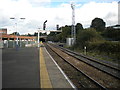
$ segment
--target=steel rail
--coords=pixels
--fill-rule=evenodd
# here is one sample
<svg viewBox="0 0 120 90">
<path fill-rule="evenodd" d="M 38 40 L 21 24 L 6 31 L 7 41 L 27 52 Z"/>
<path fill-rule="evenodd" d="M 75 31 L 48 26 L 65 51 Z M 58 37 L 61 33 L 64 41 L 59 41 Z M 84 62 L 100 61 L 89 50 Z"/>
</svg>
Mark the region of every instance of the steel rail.
<svg viewBox="0 0 120 90">
<path fill-rule="evenodd" d="M 67 53 L 69 55 L 77 59 L 79 59 L 80 61 L 82 61 L 87 64 L 93 67 L 100 70 L 101 71 L 105 72 L 106 73 L 118 79 L 120 79 L 120 75 L 119 75 L 120 69 L 116 67 L 108 65 L 108 64 L 101 62 L 91 58 L 89 58 L 90 57 L 84 56 L 84 55 L 81 55 L 77 53 L 67 49 L 65 49 L 66 48 L 60 47 L 60 46 L 56 46 L 55 44 L 54 47 L 60 48 L 63 52 Z M 114 72 L 111 72 L 102 68 L 103 66 L 107 68 L 112 69 L 111 71 L 114 71 Z M 92 62 L 95 62 L 96 64 L 99 64 L 102 65 L 102 67 L 99 67 L 97 65 L 91 64 Z M 84 60 L 79 57 L 82 57 L 88 60 L 90 60 L 91 63 L 87 62 L 86 60 Z M 77 56 L 79 56 L 77 57 Z M 74 55 L 73 55 L 74 54 Z M 76 56 L 77 55 L 77 56 Z M 116 73 L 117 73 L 117 74 Z"/>
<path fill-rule="evenodd" d="M 56 52 L 48 45 L 47 46 L 54 52 L 66 62 L 69 64 L 78 71 L 80 72 L 93 82 L 99 87 L 102 89 L 107 90 L 107 88 L 92 78 L 81 70 L 75 66 L 73 66 L 75 65 L 69 62 L 64 58 Z"/>
</svg>

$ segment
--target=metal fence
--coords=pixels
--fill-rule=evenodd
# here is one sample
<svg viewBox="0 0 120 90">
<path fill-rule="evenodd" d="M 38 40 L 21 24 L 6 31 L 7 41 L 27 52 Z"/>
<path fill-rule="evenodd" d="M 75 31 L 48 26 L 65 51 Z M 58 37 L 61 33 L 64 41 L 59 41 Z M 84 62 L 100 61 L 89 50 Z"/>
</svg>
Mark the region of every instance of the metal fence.
<svg viewBox="0 0 120 90">
<path fill-rule="evenodd" d="M 5 41 L 0 41 L 0 48 L 15 48 L 17 44 L 17 41 L 11 40 L 3 40 Z M 25 47 L 27 43 L 28 44 L 34 44 L 36 42 L 34 41 L 18 41 L 18 47 Z"/>
</svg>

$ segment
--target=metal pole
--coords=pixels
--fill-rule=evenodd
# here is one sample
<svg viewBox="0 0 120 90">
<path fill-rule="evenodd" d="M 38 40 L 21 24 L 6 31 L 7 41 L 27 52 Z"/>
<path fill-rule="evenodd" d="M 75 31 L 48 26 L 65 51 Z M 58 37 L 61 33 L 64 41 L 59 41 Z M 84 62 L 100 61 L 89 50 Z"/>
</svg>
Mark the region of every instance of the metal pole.
<svg viewBox="0 0 120 90">
<path fill-rule="evenodd" d="M 16 18 L 13 17 L 9 19 L 13 19 L 16 20 L 16 24 L 15 22 L 16 26 L 16 34 L 17 32 L 17 22 Z M 17 42 L 16 43 L 16 50 L 18 47 L 18 35 L 16 35 Z M 26 18 L 19 18 L 23 20 L 24 19 Z"/>
<path fill-rule="evenodd" d="M 120 0 L 118 3 L 118 25 L 120 25 Z"/>
<path fill-rule="evenodd" d="M 84 53 L 86 56 L 87 52 L 87 48 L 88 47 L 84 46 Z"/>
<path fill-rule="evenodd" d="M 38 31 L 38 49 L 39 47 L 39 29 Z"/>
<path fill-rule="evenodd" d="M 8 39 L 6 45 L 7 45 L 7 49 L 9 45 L 8 44 Z"/>
<path fill-rule="evenodd" d="M 15 41 L 13 39 L 13 49 L 15 46 Z"/>
<path fill-rule="evenodd" d="M 18 48 L 18 38 L 17 27 L 17 23 L 15 23 L 16 25 L 16 40 L 17 38 L 16 48 Z"/>
<path fill-rule="evenodd" d="M 74 38 L 72 40 L 72 44 L 75 44 L 76 42 L 76 36 L 75 23 L 75 6 L 72 2 L 71 6 L 72 10 L 72 23 L 71 34 L 71 38 Z"/>
<path fill-rule="evenodd" d="M 20 47 L 22 47 L 22 42 L 21 37 L 19 41 L 20 43 Z"/>
</svg>

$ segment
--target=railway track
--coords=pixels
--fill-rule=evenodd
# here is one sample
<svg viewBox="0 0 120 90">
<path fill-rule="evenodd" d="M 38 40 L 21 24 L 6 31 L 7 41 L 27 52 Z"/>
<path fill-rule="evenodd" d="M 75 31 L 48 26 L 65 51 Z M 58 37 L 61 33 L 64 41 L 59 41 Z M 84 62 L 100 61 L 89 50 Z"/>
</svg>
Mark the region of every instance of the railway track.
<svg viewBox="0 0 120 90">
<path fill-rule="evenodd" d="M 93 60 L 91 61 L 87 61 L 92 59 L 90 59 L 83 57 L 79 57 L 81 56 L 77 53 L 75 53 L 69 50 L 62 48 L 56 47 L 58 46 L 50 45 L 48 43 L 47 47 L 48 45 L 51 49 L 53 51 L 68 63 L 78 71 L 85 75 L 88 78 L 92 81 L 99 87 L 103 89 L 110 88 L 118 88 L 120 87 L 119 84 L 120 82 L 119 75 L 115 75 L 118 73 L 119 73 L 119 68 L 114 66 L 113 64 L 111 68 L 108 64 L 102 62 Z M 109 68 L 111 69 L 109 71 L 108 67 Z M 115 74 L 110 74 L 110 73 L 114 73 Z M 97 64 L 101 63 L 100 64 L 100 65 Z M 105 66 L 100 66 L 103 65 Z M 100 68 L 101 67 L 103 68 Z M 108 70 L 108 73 L 107 71 Z"/>
<path fill-rule="evenodd" d="M 85 62 L 85 63 L 90 65 L 106 73 L 107 73 L 112 76 L 116 78 L 120 79 L 120 66 L 117 64 L 111 63 L 107 61 L 103 61 L 98 59 L 97 60 L 93 58 L 89 57 L 86 56 L 72 51 L 68 49 L 61 47 L 57 46 L 53 46 L 60 49 L 64 52 L 84 62 Z"/>
<path fill-rule="evenodd" d="M 54 59 L 56 62 L 61 68 L 64 72 L 74 84 L 77 88 L 98 88 L 98 86 L 97 86 L 90 80 L 80 72 L 77 70 L 71 65 L 65 61 L 65 60 L 58 56 L 59 55 L 55 53 L 51 48 L 46 45 L 45 45 L 47 50 Z"/>
</svg>

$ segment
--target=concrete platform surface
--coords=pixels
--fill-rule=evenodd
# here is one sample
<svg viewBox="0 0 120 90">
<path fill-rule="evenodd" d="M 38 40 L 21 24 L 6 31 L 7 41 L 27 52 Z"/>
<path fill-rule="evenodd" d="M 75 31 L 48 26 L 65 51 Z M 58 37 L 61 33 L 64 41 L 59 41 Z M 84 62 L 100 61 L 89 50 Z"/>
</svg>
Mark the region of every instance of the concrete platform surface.
<svg viewBox="0 0 120 90">
<path fill-rule="evenodd" d="M 68 89 L 73 90 L 73 87 L 69 81 L 65 76 L 58 66 L 57 65 L 54 60 L 47 51 L 45 47 L 35 48 L 36 47 L 32 47 L 28 48 L 20 48 L 17 50 L 14 48 L 7 48 L 2 50 L 2 88 L 58 88 L 56 89 L 61 88 L 61 89 L 65 88 Z"/>
<path fill-rule="evenodd" d="M 20 48 L 16 51 L 17 50 L 13 48 L 9 48 L 7 49 L 3 49 L 2 52 L 2 88 L 40 88 L 40 84 L 39 79 L 40 78 L 39 73 L 39 49 L 37 48 Z"/>
<path fill-rule="evenodd" d="M 71 89 L 73 88 L 65 77 L 58 68 L 53 61 L 51 57 L 48 53 L 46 49 L 47 48 L 42 47 L 42 51 L 45 62 L 49 76 L 52 86 L 52 88 L 70 88 L 68 89 L 72 88 Z"/>
</svg>

